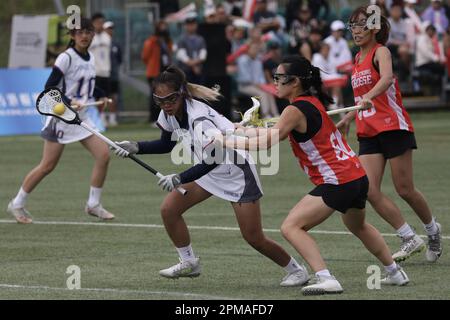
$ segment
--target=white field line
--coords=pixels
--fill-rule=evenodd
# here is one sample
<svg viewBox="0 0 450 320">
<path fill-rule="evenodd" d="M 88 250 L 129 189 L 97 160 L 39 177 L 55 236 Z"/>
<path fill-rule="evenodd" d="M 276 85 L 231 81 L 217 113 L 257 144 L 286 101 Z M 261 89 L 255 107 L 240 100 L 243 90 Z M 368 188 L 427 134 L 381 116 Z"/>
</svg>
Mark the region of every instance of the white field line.
<svg viewBox="0 0 450 320">
<path fill-rule="evenodd" d="M 71 290 L 67 288 L 64 288 L 34 285 L 32 286 L 22 285 L 8 284 L 4 284 L 0 283 L 0 288 L 7 289 L 24 289 L 33 290 L 56 291 L 66 291 L 75 293 L 80 292 L 95 292 L 106 293 L 127 294 L 150 295 L 169 296 L 173 296 L 189 298 L 205 299 L 218 300 L 238 300 L 238 298 L 225 297 L 203 294 L 188 293 L 182 292 L 160 291 L 136 290 L 119 289 L 107 288 L 83 288 Z"/>
<path fill-rule="evenodd" d="M 164 228 L 164 225 L 154 224 L 133 224 L 105 222 L 81 222 L 59 221 L 33 221 L 33 224 L 38 225 L 65 225 L 88 226 L 111 227 L 145 228 Z M 206 230 L 236 231 L 239 231 L 239 228 L 235 227 L 207 226 L 189 226 L 189 229 Z M 315 230 L 310 230 L 309 233 L 316 234 L 346 235 L 352 235 L 349 231 L 337 231 Z M 5 224 L 14 224 L 17 222 L 14 220 L 1 220 L 0 218 L 0 223 Z M 389 237 L 395 237 L 398 235 L 391 233 L 382 233 L 382 236 Z M 266 232 L 273 232 L 277 233 L 281 231 L 278 229 L 262 229 Z M 442 239 L 450 240 L 450 236 L 442 236 Z M 427 238 L 427 235 L 419 235 L 423 238 Z"/>
</svg>

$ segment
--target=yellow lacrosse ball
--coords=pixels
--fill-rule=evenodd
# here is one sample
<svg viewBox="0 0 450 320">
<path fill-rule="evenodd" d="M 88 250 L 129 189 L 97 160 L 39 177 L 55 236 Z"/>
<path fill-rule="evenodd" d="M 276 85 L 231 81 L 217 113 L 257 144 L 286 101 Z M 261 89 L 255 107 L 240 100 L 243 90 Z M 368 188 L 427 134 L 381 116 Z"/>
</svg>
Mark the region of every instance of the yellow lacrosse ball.
<svg viewBox="0 0 450 320">
<path fill-rule="evenodd" d="M 60 115 L 64 114 L 66 108 L 64 104 L 63 103 L 60 103 L 56 104 L 53 108 L 53 112 L 58 115 Z"/>
</svg>

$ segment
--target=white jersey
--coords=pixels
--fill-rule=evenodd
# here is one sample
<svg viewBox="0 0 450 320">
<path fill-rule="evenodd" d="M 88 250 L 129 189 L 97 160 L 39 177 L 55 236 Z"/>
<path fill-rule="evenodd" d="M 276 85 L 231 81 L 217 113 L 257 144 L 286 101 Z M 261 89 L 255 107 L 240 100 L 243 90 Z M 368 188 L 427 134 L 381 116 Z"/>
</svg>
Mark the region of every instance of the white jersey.
<svg viewBox="0 0 450 320">
<path fill-rule="evenodd" d="M 330 35 L 323 41 L 328 44 L 330 48 L 329 56 L 328 58 L 329 62 L 334 68 L 338 69 L 338 67 L 350 62 L 352 62 L 352 56 L 348 44 L 345 39 L 341 38 L 338 41 L 334 36 Z"/>
<path fill-rule="evenodd" d="M 104 77 L 106 78 L 110 77 L 111 73 L 111 60 L 110 56 L 112 44 L 112 40 L 110 35 L 104 31 L 100 33 L 96 33 L 93 39 L 89 48 L 89 52 L 95 57 L 95 67 L 96 75 L 100 77 Z"/>
<path fill-rule="evenodd" d="M 250 202 L 259 199 L 262 195 L 262 190 L 261 186 L 254 162 L 249 153 L 243 150 L 232 150 L 226 149 L 225 154 L 226 160 L 208 173 L 195 181 L 200 186 L 207 191 L 225 200 L 235 202 Z M 218 131 L 224 134 L 234 130 L 234 125 L 226 118 L 204 103 L 193 98 L 191 101 L 185 99 L 188 122 L 187 128 L 182 128 L 175 116 L 170 116 L 161 111 L 157 122 L 160 127 L 166 131 L 174 132 L 176 140 L 181 140 L 184 152 L 191 154 L 196 164 L 203 161 L 208 163 L 205 155 L 208 151 L 208 147 L 213 146 L 211 137 L 206 134 L 209 130 Z"/>
<path fill-rule="evenodd" d="M 83 103 L 86 103 L 94 100 L 93 96 L 95 85 L 96 72 L 95 71 L 95 58 L 90 54 L 88 60 L 86 60 L 77 53 L 73 48 L 69 48 L 58 56 L 55 62 L 55 66 L 63 73 L 64 77 L 60 88 L 67 97 L 71 99 L 75 99 Z"/>
<path fill-rule="evenodd" d="M 54 66 L 60 70 L 63 74 L 63 78 L 61 82 L 58 86 L 68 99 L 75 99 L 83 103 L 94 101 L 93 95 L 95 84 L 95 76 L 96 78 L 94 57 L 91 54 L 84 58 L 71 47 L 58 56 Z M 42 137 L 50 141 L 57 142 L 63 144 L 79 141 L 88 137 L 92 134 L 80 126 L 67 124 L 53 117 L 47 117 L 46 123 L 41 133 Z M 83 108 L 79 113 L 80 119 L 95 129 L 95 126 L 88 116 L 88 108 Z"/>
</svg>

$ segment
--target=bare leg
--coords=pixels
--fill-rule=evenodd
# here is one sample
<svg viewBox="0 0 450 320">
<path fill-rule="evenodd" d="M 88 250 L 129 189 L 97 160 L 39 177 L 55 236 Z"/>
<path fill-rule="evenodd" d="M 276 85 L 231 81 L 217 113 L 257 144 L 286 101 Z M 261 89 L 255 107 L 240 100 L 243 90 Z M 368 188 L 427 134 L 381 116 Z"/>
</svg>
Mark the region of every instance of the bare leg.
<svg viewBox="0 0 450 320">
<path fill-rule="evenodd" d="M 30 171 L 25 178 L 22 185 L 23 190 L 28 193 L 32 192 L 35 187 L 40 183 L 45 176 L 52 172 L 58 163 L 64 149 L 64 145 L 58 143 L 45 140 L 44 144 L 43 153 L 42 159 L 38 166 L 37 166 Z"/>
<path fill-rule="evenodd" d="M 235 213 L 243 238 L 255 249 L 282 267 L 287 266 L 291 258 L 289 254 L 277 243 L 264 235 L 262 228 L 260 206 L 259 199 L 258 201 L 247 203 L 232 203 Z"/>
<path fill-rule="evenodd" d="M 322 257 L 318 246 L 313 238 L 306 232 L 326 219 L 335 211 L 324 203 L 321 197 L 306 195 L 290 212 L 280 228 L 283 235 L 291 244 L 310 266 L 314 272 L 326 269 L 326 265 Z"/>
<path fill-rule="evenodd" d="M 94 156 L 95 162 L 93 170 L 91 176 L 91 186 L 98 188 L 102 188 L 106 177 L 109 161 L 109 151 L 108 147 L 105 142 L 104 142 L 94 135 L 93 135 L 81 141 L 82 145 Z"/>
<path fill-rule="evenodd" d="M 390 265 L 394 262 L 391 255 L 390 251 L 387 245 L 378 230 L 370 224 L 365 221 L 365 209 L 349 209 L 346 213 L 342 215 L 342 219 L 344 223 L 348 229 L 350 231 L 361 240 L 366 248 L 375 256 L 381 261 L 384 266 Z"/>
<path fill-rule="evenodd" d="M 415 212 L 422 222 L 422 223 L 427 224 L 431 223 L 432 219 L 432 214 L 425 198 L 421 192 L 415 188 L 413 180 L 412 150 L 409 150 L 401 155 L 389 160 L 391 168 L 391 172 L 394 185 L 399 196 L 403 198 Z"/>
<path fill-rule="evenodd" d="M 386 196 L 381 190 L 381 184 L 384 172 L 386 161 L 382 154 L 369 154 L 365 155 L 361 155 L 359 158 L 367 174 L 369 181 L 369 185 L 368 200 L 377 213 L 396 230 L 405 224 L 405 220 L 402 216 L 400 210 L 391 199 Z"/>
<path fill-rule="evenodd" d="M 205 200 L 212 195 L 194 182 L 186 184 L 182 187 L 188 191 L 186 195 L 181 195 L 178 191 L 174 190 L 166 196 L 161 205 L 161 214 L 165 228 L 175 247 L 179 248 L 187 246 L 191 243 L 188 228 L 182 216 L 183 213 L 196 204 Z"/>
</svg>

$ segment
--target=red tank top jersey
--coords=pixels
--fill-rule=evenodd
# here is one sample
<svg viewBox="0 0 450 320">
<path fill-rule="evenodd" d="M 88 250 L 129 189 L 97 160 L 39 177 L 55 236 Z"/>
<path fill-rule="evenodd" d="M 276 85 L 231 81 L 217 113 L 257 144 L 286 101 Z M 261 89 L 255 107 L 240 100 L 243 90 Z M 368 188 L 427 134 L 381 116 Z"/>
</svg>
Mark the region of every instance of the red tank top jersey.
<svg viewBox="0 0 450 320">
<path fill-rule="evenodd" d="M 382 132 L 394 130 L 404 130 L 412 132 L 414 131 L 412 123 L 408 114 L 403 106 L 402 99 L 397 79 L 395 77 L 393 84 L 383 93 L 373 99 L 374 107 L 366 110 L 358 111 L 356 118 L 357 137 L 372 137 L 377 135 Z M 376 50 L 383 45 L 377 44 L 372 48 L 363 61 L 359 61 L 360 51 L 356 56 L 351 78 L 351 82 L 356 104 L 361 100 L 363 95 L 369 92 L 377 83 L 380 79 L 380 75 L 373 64 L 373 60 Z"/>
<path fill-rule="evenodd" d="M 352 181 L 362 177 L 366 174 L 357 156 L 347 143 L 333 122 L 327 114 L 323 105 L 316 97 L 299 97 L 293 102 L 300 101 L 306 101 L 312 104 L 320 113 L 322 124 L 320 129 L 311 139 L 304 142 L 297 142 L 291 132 L 289 136 L 290 143 L 294 154 L 298 159 L 300 166 L 316 186 L 324 183 L 338 185 Z"/>
</svg>

